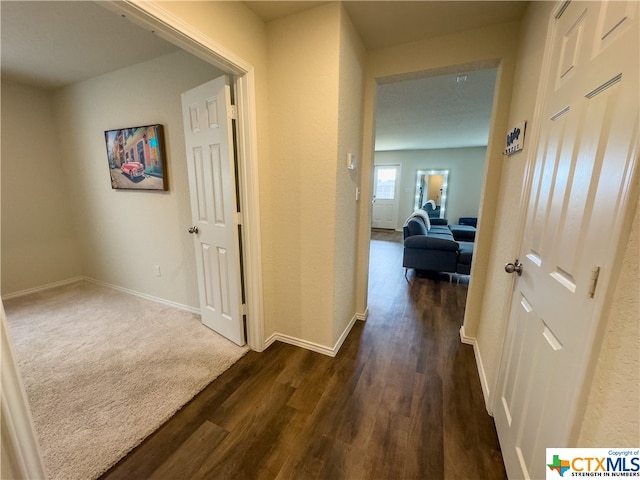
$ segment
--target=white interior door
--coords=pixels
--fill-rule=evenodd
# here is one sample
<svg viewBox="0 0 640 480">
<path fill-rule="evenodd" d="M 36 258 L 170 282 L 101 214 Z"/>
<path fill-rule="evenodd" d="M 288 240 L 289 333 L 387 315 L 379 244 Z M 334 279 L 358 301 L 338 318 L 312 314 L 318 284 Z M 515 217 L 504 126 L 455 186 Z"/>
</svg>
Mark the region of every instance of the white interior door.
<svg viewBox="0 0 640 480">
<path fill-rule="evenodd" d="M 575 1 L 558 8 L 552 21 L 548 41 L 548 75 L 544 97 L 540 136 L 533 165 L 526 219 L 520 256 L 523 265 L 522 276 L 516 277 L 506 343 L 502 358 L 494 414 L 506 467 L 510 478 L 545 478 L 545 447 L 574 447 L 588 380 L 589 361 L 597 342 L 604 299 L 614 267 L 623 223 L 629 207 L 630 187 L 635 168 L 638 137 L 638 3 L 583 2 Z"/>
<path fill-rule="evenodd" d="M 383 166 L 374 166 L 374 182 L 372 208 L 372 227 L 384 229 L 396 229 L 397 225 L 397 202 L 399 178 L 400 169 L 398 165 L 387 165 Z"/>
<path fill-rule="evenodd" d="M 182 103 L 193 225 L 188 229 L 194 240 L 202 320 L 204 324 L 239 345 L 245 345 L 244 319 L 242 313 L 241 274 L 239 247 L 238 210 L 237 206 L 232 111 L 228 78 L 223 76 L 182 94 Z"/>
</svg>

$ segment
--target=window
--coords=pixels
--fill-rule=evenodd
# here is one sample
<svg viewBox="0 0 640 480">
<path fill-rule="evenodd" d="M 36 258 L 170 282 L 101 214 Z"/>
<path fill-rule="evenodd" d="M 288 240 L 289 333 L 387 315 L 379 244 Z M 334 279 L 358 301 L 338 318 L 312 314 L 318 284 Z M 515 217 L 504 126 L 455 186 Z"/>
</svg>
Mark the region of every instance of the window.
<svg viewBox="0 0 640 480">
<path fill-rule="evenodd" d="M 379 200 L 393 200 L 395 197 L 395 187 L 396 183 L 397 167 L 393 166 L 388 168 L 382 167 L 377 167 L 376 170 L 375 193 L 375 198 Z"/>
</svg>

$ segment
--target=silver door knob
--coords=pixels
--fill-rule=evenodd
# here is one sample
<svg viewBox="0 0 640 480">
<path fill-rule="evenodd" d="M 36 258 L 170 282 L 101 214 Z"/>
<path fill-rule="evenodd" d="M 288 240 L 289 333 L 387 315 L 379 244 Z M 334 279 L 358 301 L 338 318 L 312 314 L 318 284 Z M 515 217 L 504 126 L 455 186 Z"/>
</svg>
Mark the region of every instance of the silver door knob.
<svg viewBox="0 0 640 480">
<path fill-rule="evenodd" d="M 523 264 L 517 259 L 516 258 L 515 263 L 507 263 L 504 268 L 507 273 L 516 273 L 520 276 L 522 274 L 523 268 Z"/>
<path fill-rule="evenodd" d="M 197 226 L 193 226 L 189 228 L 188 231 L 191 234 L 198 234 L 199 232 L 199 230 Z"/>
</svg>

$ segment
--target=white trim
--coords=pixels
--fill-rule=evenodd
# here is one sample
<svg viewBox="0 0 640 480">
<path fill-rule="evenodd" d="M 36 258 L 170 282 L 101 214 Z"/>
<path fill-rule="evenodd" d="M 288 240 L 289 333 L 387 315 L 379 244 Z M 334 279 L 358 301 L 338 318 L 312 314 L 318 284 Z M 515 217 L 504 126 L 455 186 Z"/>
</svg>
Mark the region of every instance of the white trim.
<svg viewBox="0 0 640 480">
<path fill-rule="evenodd" d="M 284 334 L 278 333 L 277 332 L 271 335 L 265 342 L 265 349 L 267 348 L 276 341 L 278 341 L 306 349 L 332 357 L 335 357 L 351 330 L 356 321 L 365 319 L 367 315 L 360 314 L 355 314 L 350 321 L 332 348 L 313 342 L 311 342 Z"/>
<path fill-rule="evenodd" d="M 269 348 L 275 341 L 280 341 L 280 334 L 276 333 L 274 333 L 265 340 L 265 350 Z"/>
<path fill-rule="evenodd" d="M 9 337 L 5 314 L 3 307 L 0 303 L 1 329 L 1 336 L 0 358 L 1 372 L 0 406 L 2 421 L 1 429 L 2 453 L 2 460 L 9 463 L 9 467 L 4 468 L 11 471 L 19 478 L 46 478 L 42 457 L 27 398 L 17 366 Z"/>
<path fill-rule="evenodd" d="M 1 297 L 3 301 L 6 300 L 24 296 L 27 295 L 70 284 L 78 282 L 84 280 L 84 277 L 80 276 L 76 276 L 65 280 L 54 282 L 31 288 L 4 295 Z"/>
<path fill-rule="evenodd" d="M 78 276 L 69 279 L 32 288 L 2 296 L 2 300 L 7 300 L 63 286 L 79 282 L 84 281 L 119 291 L 161 304 L 200 315 L 200 309 L 144 293 L 116 285 L 100 281 L 89 277 Z"/>
<path fill-rule="evenodd" d="M 329 356 L 334 357 L 335 353 L 331 348 L 312 342 L 311 342 L 287 335 L 279 333 L 274 333 L 269 337 L 265 343 L 267 347 L 274 343 L 275 341 L 279 341 L 319 353 Z"/>
<path fill-rule="evenodd" d="M 247 75 L 237 78 L 235 91 L 236 99 L 236 104 L 241 106 L 240 117 L 237 122 L 238 132 L 239 167 L 241 171 L 240 180 L 241 201 L 243 214 L 243 246 L 245 278 L 245 293 L 247 309 L 247 343 L 254 351 L 261 351 L 265 348 L 264 335 L 263 279 L 260 219 L 260 203 L 259 180 L 257 157 L 257 136 L 254 74 L 252 69 Z"/>
<path fill-rule="evenodd" d="M 94 279 L 85 276 L 82 280 L 101 286 L 109 288 L 138 297 L 181 310 L 193 313 L 200 315 L 201 313 L 200 309 L 168 300 L 158 297 L 140 292 L 127 288 L 104 282 Z"/>
<path fill-rule="evenodd" d="M 334 346 L 333 351 L 334 352 L 332 356 L 336 355 L 343 344 L 358 318 L 356 313 L 354 315 L 336 342 Z"/>
<path fill-rule="evenodd" d="M 159 2 L 132 0 L 119 1 L 115 0 L 97 2 L 102 6 L 126 18 L 140 27 L 153 33 L 188 52 L 229 73 L 237 75 L 243 75 L 253 69 L 251 65 L 220 44 L 179 17 L 166 10 Z"/>
<path fill-rule="evenodd" d="M 266 346 L 264 335 L 264 319 L 260 217 L 260 198 L 259 193 L 255 73 L 252 65 L 183 20 L 169 12 L 158 2 L 128 0 L 99 2 L 106 8 L 128 18 L 134 23 L 230 74 L 235 75 L 236 102 L 239 112 L 238 129 L 241 177 L 240 184 L 244 222 L 243 229 L 243 244 L 247 314 L 247 342 L 251 349 L 262 352 Z"/>
<path fill-rule="evenodd" d="M 493 409 L 492 400 L 490 396 L 490 391 L 489 386 L 478 343 L 476 338 L 465 335 L 464 324 L 460 329 L 460 338 L 462 343 L 465 344 L 472 345 L 474 350 L 474 355 L 481 385 L 486 408 L 489 415 L 493 416 Z"/>
<path fill-rule="evenodd" d="M 364 313 L 356 313 L 355 316 L 356 319 L 362 321 L 366 321 L 368 317 L 369 314 L 368 307 L 366 307 Z"/>
</svg>

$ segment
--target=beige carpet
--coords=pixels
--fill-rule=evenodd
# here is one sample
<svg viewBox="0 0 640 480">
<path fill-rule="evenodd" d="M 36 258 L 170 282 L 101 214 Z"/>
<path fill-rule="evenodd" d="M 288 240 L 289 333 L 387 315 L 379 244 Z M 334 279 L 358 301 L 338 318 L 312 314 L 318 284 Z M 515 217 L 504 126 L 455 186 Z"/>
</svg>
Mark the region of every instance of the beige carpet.
<svg viewBox="0 0 640 480">
<path fill-rule="evenodd" d="M 137 445 L 208 384 L 247 352 L 247 348 L 241 348 L 202 325 L 196 315 L 90 283 L 80 282 L 5 301 L 9 328 L 39 437 L 49 478 L 67 480 L 96 478 Z"/>
</svg>

